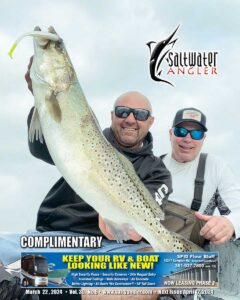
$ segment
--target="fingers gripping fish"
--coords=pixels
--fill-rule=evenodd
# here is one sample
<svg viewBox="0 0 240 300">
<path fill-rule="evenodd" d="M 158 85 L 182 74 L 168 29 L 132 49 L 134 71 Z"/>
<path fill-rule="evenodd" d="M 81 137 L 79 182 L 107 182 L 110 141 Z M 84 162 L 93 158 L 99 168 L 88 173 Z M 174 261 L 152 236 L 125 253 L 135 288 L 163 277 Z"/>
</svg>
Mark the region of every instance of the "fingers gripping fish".
<svg viewBox="0 0 240 300">
<path fill-rule="evenodd" d="M 111 145 L 105 138 L 92 111 L 87 102 L 80 85 L 73 67 L 62 40 L 51 26 L 48 32 L 41 32 L 39 27 L 29 34 L 34 37 L 34 57 L 30 75 L 32 80 L 33 92 L 35 100 L 35 110 L 30 129 L 30 139 L 37 136 L 41 141 L 43 133 L 48 149 L 55 164 L 65 179 L 75 192 L 97 211 L 104 219 L 109 220 L 113 225 L 128 223 L 149 242 L 155 251 L 203 251 L 198 246 L 186 240 L 181 236 L 171 232 L 162 226 L 160 220 L 165 217 L 160 207 L 140 180 L 130 162 L 115 149 Z M 41 123 L 41 130 L 38 128 Z"/>
</svg>

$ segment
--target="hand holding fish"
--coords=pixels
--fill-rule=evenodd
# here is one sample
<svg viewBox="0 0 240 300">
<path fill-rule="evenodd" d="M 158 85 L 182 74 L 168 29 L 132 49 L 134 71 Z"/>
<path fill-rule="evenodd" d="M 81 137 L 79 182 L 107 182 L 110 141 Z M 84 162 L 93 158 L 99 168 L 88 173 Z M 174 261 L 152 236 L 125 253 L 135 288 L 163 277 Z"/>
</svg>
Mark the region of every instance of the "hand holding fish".
<svg viewBox="0 0 240 300">
<path fill-rule="evenodd" d="M 103 234 L 110 240 L 116 240 L 115 236 L 112 233 L 110 229 L 106 223 L 100 215 L 99 216 L 99 227 Z M 127 232 L 127 233 L 130 239 L 134 241 L 140 241 L 142 238 L 142 236 L 138 234 L 135 230 L 131 229 Z"/>
</svg>

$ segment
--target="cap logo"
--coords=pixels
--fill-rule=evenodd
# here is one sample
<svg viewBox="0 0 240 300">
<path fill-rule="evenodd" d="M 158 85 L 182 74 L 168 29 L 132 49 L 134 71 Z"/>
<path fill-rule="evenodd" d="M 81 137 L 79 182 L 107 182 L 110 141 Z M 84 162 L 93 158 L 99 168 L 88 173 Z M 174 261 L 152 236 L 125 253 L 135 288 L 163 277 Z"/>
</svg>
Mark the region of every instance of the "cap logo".
<svg viewBox="0 0 240 300">
<path fill-rule="evenodd" d="M 182 119 L 191 119 L 196 121 L 201 122 L 201 113 L 197 111 L 193 110 L 186 110 L 183 113 L 183 115 Z"/>
</svg>

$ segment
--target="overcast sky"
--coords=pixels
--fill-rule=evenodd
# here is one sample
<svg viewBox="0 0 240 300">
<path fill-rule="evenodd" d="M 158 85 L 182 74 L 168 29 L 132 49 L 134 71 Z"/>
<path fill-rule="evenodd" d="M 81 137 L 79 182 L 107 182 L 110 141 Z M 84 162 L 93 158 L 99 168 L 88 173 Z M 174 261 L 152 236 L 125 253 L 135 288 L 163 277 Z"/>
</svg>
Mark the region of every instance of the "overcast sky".
<svg viewBox="0 0 240 300">
<path fill-rule="evenodd" d="M 156 121 L 151 130 L 154 137 L 154 151 L 157 155 L 170 151 L 168 132 L 175 113 L 180 108 L 193 106 L 203 111 L 207 116 L 208 132 L 204 147 L 204 151 L 220 155 L 229 163 L 237 177 L 240 178 L 240 159 L 238 153 L 240 142 L 239 117 L 239 101 L 240 89 L 239 78 L 240 62 L 239 58 L 240 40 L 239 1 L 200 0 L 196 1 L 178 0 L 167 1 L 161 0 L 90 0 L 22 1 L 0 0 L 0 56 L 1 84 L 0 135 L 1 139 L 0 154 L 0 188 L 1 206 L 0 231 L 17 232 L 24 232 L 35 227 L 37 211 L 42 200 L 53 184 L 60 176 L 56 168 L 32 157 L 28 150 L 26 119 L 33 102 L 33 97 L 27 89 L 24 77 L 29 59 L 33 52 L 32 38 L 26 37 L 15 50 L 13 61 L 6 55 L 18 36 L 32 30 L 38 24 L 44 31 L 52 24 L 64 41 L 86 96 L 98 119 L 102 128 L 109 126 L 111 106 L 118 95 L 130 90 L 139 90 L 151 100 Z M 168 77 L 175 87 L 151 80 L 149 73 L 149 50 L 145 43 L 152 41 L 158 42 L 168 37 L 179 24 L 181 25 L 176 35 L 178 39 L 173 51 L 215 51 L 219 53 L 217 62 L 218 76 L 174 76 Z"/>
</svg>

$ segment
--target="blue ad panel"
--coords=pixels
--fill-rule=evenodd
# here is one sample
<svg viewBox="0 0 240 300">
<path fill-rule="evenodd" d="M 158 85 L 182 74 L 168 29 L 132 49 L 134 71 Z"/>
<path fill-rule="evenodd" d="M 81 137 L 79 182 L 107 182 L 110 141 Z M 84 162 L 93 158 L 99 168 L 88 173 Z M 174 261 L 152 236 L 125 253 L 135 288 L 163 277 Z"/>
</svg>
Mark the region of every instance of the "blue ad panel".
<svg viewBox="0 0 240 300">
<path fill-rule="evenodd" d="M 218 287 L 218 253 L 214 252 L 188 253 L 184 252 L 176 253 L 107 253 L 94 253 L 90 252 L 78 253 L 44 253 L 38 252 L 30 253 L 24 252 L 21 256 L 21 280 L 22 286 L 32 288 L 60 288 L 156 288 L 160 287 L 169 288 L 193 288 L 197 287 L 212 288 Z"/>
</svg>

